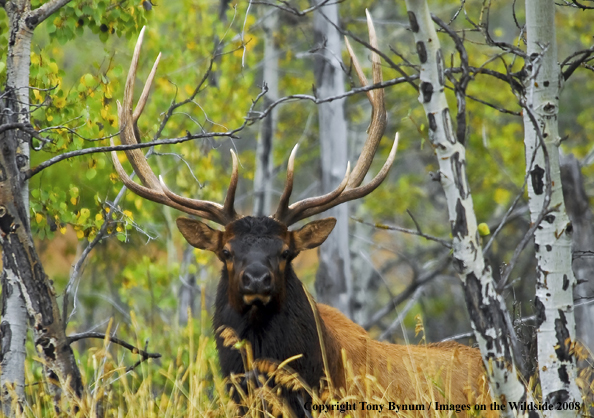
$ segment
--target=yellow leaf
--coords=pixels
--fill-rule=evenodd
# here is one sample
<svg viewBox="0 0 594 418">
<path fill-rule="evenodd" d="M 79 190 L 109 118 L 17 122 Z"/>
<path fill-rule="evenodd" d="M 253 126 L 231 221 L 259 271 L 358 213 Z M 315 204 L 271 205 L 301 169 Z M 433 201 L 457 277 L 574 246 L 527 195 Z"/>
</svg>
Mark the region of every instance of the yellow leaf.
<svg viewBox="0 0 594 418">
<path fill-rule="evenodd" d="M 70 201 L 72 205 L 76 205 L 78 200 L 78 198 L 74 197 L 73 196 L 70 200 Z"/>
<path fill-rule="evenodd" d="M 103 215 L 101 213 L 98 213 L 97 215 L 96 213 L 95 220 L 99 221 L 97 220 L 101 220 L 103 219 Z"/>
<path fill-rule="evenodd" d="M 77 238 L 79 239 L 83 239 L 84 237 L 84 232 L 81 228 L 81 230 L 78 230 L 76 234 L 77 234 Z"/>
<path fill-rule="evenodd" d="M 64 225 L 64 227 L 60 227 L 60 231 L 63 235 L 66 234 L 67 229 Z"/>
<path fill-rule="evenodd" d="M 485 236 L 490 234 L 490 230 L 487 224 L 485 223 L 480 223 L 478 226 L 478 231 L 480 236 Z"/>
<path fill-rule="evenodd" d="M 123 229 L 121 225 L 118 225 L 116 229 L 117 232 L 123 232 Z"/>
<path fill-rule="evenodd" d="M 36 213 L 35 218 L 37 223 L 41 223 L 41 222 L 43 219 L 43 215 L 40 213 Z"/>
<path fill-rule="evenodd" d="M 511 192 L 508 190 L 501 188 L 497 188 L 495 191 L 494 195 L 494 199 L 497 204 L 502 205 L 506 205 L 508 202 L 511 196 Z"/>
<path fill-rule="evenodd" d="M 62 98 L 58 97 L 53 100 L 53 104 L 58 108 L 62 108 L 66 105 L 66 101 L 65 98 Z"/>
<path fill-rule="evenodd" d="M 49 123 L 50 122 L 53 120 L 53 116 L 50 115 L 46 117 L 46 119 Z"/>
</svg>

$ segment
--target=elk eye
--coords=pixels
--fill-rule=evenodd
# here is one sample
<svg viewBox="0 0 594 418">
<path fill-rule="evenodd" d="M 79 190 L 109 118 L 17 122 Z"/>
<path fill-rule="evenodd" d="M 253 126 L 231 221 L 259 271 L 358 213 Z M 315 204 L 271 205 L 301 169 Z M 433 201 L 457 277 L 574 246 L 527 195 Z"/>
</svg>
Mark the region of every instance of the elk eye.
<svg viewBox="0 0 594 418">
<path fill-rule="evenodd" d="M 287 259 L 289 257 L 290 253 L 290 251 L 288 250 L 286 250 L 282 252 L 281 256 L 283 259 Z"/>
<path fill-rule="evenodd" d="M 230 259 L 231 257 L 231 253 L 227 249 L 223 249 L 222 252 L 223 257 L 226 259 Z"/>
</svg>

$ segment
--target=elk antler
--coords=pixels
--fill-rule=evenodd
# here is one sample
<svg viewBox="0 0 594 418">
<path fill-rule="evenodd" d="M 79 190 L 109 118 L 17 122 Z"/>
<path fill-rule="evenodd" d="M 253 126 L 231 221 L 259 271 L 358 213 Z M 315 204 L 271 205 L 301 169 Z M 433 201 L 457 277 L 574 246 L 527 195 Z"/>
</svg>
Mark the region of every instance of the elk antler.
<svg viewBox="0 0 594 418">
<path fill-rule="evenodd" d="M 140 149 L 131 149 L 124 152 L 143 185 L 138 184 L 131 179 L 122 166 L 115 151 L 112 151 L 112 158 L 116 171 L 126 187 L 138 195 L 149 200 L 169 206 L 189 214 L 195 215 L 212 221 L 222 225 L 226 225 L 239 217 L 234 208 L 234 200 L 238 179 L 238 166 L 236 154 L 231 150 L 233 165 L 231 178 L 224 205 L 209 201 L 186 198 L 175 194 L 167 188 L 161 178 L 157 179 Z M 159 54 L 147 79 L 143 91 L 133 112 L 132 110 L 134 85 L 145 28 L 143 28 L 137 41 L 125 87 L 123 104 L 117 103 L 119 119 L 120 137 L 122 144 L 129 145 L 140 143 L 140 133 L 137 126 L 137 122 L 146 104 L 149 92 L 161 55 Z M 113 138 L 111 142 L 113 147 Z"/>
<path fill-rule="evenodd" d="M 345 176 L 340 184 L 334 191 L 322 196 L 307 199 L 288 205 L 293 185 L 294 160 L 297 147 L 296 145 L 289 158 L 285 188 L 281 197 L 278 208 L 273 217 L 288 226 L 306 218 L 327 210 L 342 203 L 359 198 L 364 197 L 378 187 L 385 178 L 395 158 L 398 142 L 398 134 L 397 134 L 389 156 L 379 173 L 368 184 L 360 186 L 369 169 L 386 127 L 386 114 L 383 89 L 369 90 L 367 95 L 372 107 L 372 116 L 367 139 L 352 173 L 348 164 Z M 360 81 L 363 86 L 368 85 L 367 80 L 347 38 L 345 38 L 347 48 Z M 373 51 L 372 57 L 373 83 L 382 83 L 382 70 L 379 56 Z M 369 13 L 366 10 L 370 42 L 374 49 L 378 49 L 377 36 Z"/>
</svg>

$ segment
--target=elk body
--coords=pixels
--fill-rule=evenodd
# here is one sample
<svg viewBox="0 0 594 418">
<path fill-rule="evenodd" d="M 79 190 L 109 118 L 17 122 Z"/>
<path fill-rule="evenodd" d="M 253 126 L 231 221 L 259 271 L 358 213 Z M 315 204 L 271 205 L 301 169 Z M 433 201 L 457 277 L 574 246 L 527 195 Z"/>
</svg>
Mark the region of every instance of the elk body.
<svg viewBox="0 0 594 418">
<path fill-rule="evenodd" d="M 139 149 L 127 150 L 127 155 L 142 184 L 133 182 L 119 162 L 116 153 L 112 153 L 115 168 L 125 185 L 138 195 L 224 226 L 224 230 L 214 229 L 199 220 L 181 217 L 176 222 L 185 239 L 194 247 L 215 253 L 223 265 L 217 293 L 213 320 L 221 369 L 226 377 L 245 373 L 245 363 L 240 352 L 227 344 L 228 330 L 238 339 L 249 342 L 254 360 L 264 360 L 276 365 L 292 357 L 289 367 L 296 372 L 306 387 L 319 388 L 324 377 L 343 395 L 353 382 L 371 376 L 377 386 L 370 391 L 390 402 L 433 402 L 467 404 L 483 391 L 484 371 L 479 351 L 456 343 L 432 344 L 425 346 L 401 346 L 372 340 L 365 330 L 331 307 L 313 303 L 293 270 L 291 262 L 300 252 L 320 246 L 331 232 L 336 222 L 333 218 L 315 220 L 296 230 L 288 230 L 291 225 L 344 202 L 362 197 L 370 193 L 382 182 L 394 160 L 397 144 L 396 140 L 385 164 L 375 178 L 365 185 L 361 185 L 373 159 L 386 125 L 383 91 L 379 89 L 367 92 L 373 111 L 367 140 L 352 173 L 349 166 L 341 184 L 333 191 L 325 195 L 300 201 L 289 205 L 293 184 L 293 171 L 296 147 L 289 158 L 285 188 L 275 213 L 269 217 L 242 217 L 234 210 L 234 198 L 238 180 L 237 159 L 232 151 L 233 171 L 224 204 L 186 198 L 173 193 L 156 177 Z M 139 132 L 136 123 L 145 105 L 158 62 L 153 67 L 136 108 L 132 111 L 134 83 L 144 28 L 137 43 L 127 81 L 123 103 L 118 105 L 122 144 L 140 143 Z M 281 387 L 280 393 L 290 411 L 297 416 L 308 416 L 305 406 L 310 396 L 307 391 Z M 373 82 L 381 82 L 381 70 L 378 56 L 373 53 Z M 366 85 L 366 79 L 347 41 L 347 46 L 361 83 Z M 374 30 L 369 19 L 371 44 L 378 48 Z"/>
</svg>

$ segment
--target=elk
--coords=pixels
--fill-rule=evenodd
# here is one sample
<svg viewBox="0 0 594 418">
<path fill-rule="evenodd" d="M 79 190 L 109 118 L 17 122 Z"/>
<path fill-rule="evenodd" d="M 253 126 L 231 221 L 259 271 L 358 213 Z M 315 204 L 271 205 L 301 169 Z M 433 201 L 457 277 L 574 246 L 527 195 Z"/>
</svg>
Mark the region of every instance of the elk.
<svg viewBox="0 0 594 418">
<path fill-rule="evenodd" d="M 217 290 L 213 321 L 220 364 L 224 375 L 228 378 L 245 372 L 241 354 L 227 343 L 225 330 L 232 330 L 237 337 L 250 343 L 254 359 L 265 359 L 277 364 L 293 357 L 289 365 L 309 388 L 318 388 L 324 378 L 343 393 L 349 383 L 347 377 L 349 370 L 356 376 L 374 376 L 378 386 L 389 401 L 420 401 L 419 390 L 431 394 L 424 400 L 464 404 L 481 392 L 484 370 L 480 351 L 455 343 L 432 344 L 421 346 L 403 346 L 374 341 L 365 330 L 332 307 L 313 302 L 292 268 L 292 261 L 300 252 L 320 246 L 332 231 L 336 221 L 332 218 L 311 221 L 299 229 L 289 230 L 291 225 L 345 202 L 366 196 L 379 186 L 386 176 L 395 158 L 398 136 L 383 167 L 369 183 L 362 185 L 386 127 L 386 115 L 383 89 L 367 91 L 373 110 L 367 140 L 352 173 L 349 165 L 341 184 L 330 193 L 289 204 L 293 184 L 296 147 L 292 151 L 288 163 L 285 187 L 275 213 L 267 217 L 240 216 L 234 209 L 234 199 L 238 181 L 238 163 L 236 155 L 231 150 L 233 165 L 230 184 L 223 204 L 183 197 L 174 193 L 154 174 L 140 149 L 124 151 L 141 183 L 134 182 L 127 174 L 118 160 L 116 152 L 111 152 L 114 166 L 125 186 L 140 196 L 223 226 L 223 230 L 215 229 L 200 220 L 183 217 L 177 218 L 177 226 L 188 243 L 197 248 L 213 252 L 222 263 L 222 271 Z M 135 144 L 141 142 L 137 122 L 144 108 L 160 56 L 156 60 L 136 107 L 132 110 L 134 85 L 144 29 L 137 42 L 126 83 L 123 103 L 118 106 L 121 144 Z M 300 417 L 309 416 L 305 406 L 309 397 L 307 393 L 281 388 L 282 397 L 292 414 Z M 373 83 L 382 82 L 379 56 L 372 54 Z M 355 69 L 362 84 L 366 86 L 367 80 L 347 40 L 347 45 Z M 377 49 L 376 36 L 370 19 L 368 21 L 371 43 Z M 431 390 L 436 384 L 441 386 L 439 390 Z"/>
</svg>

